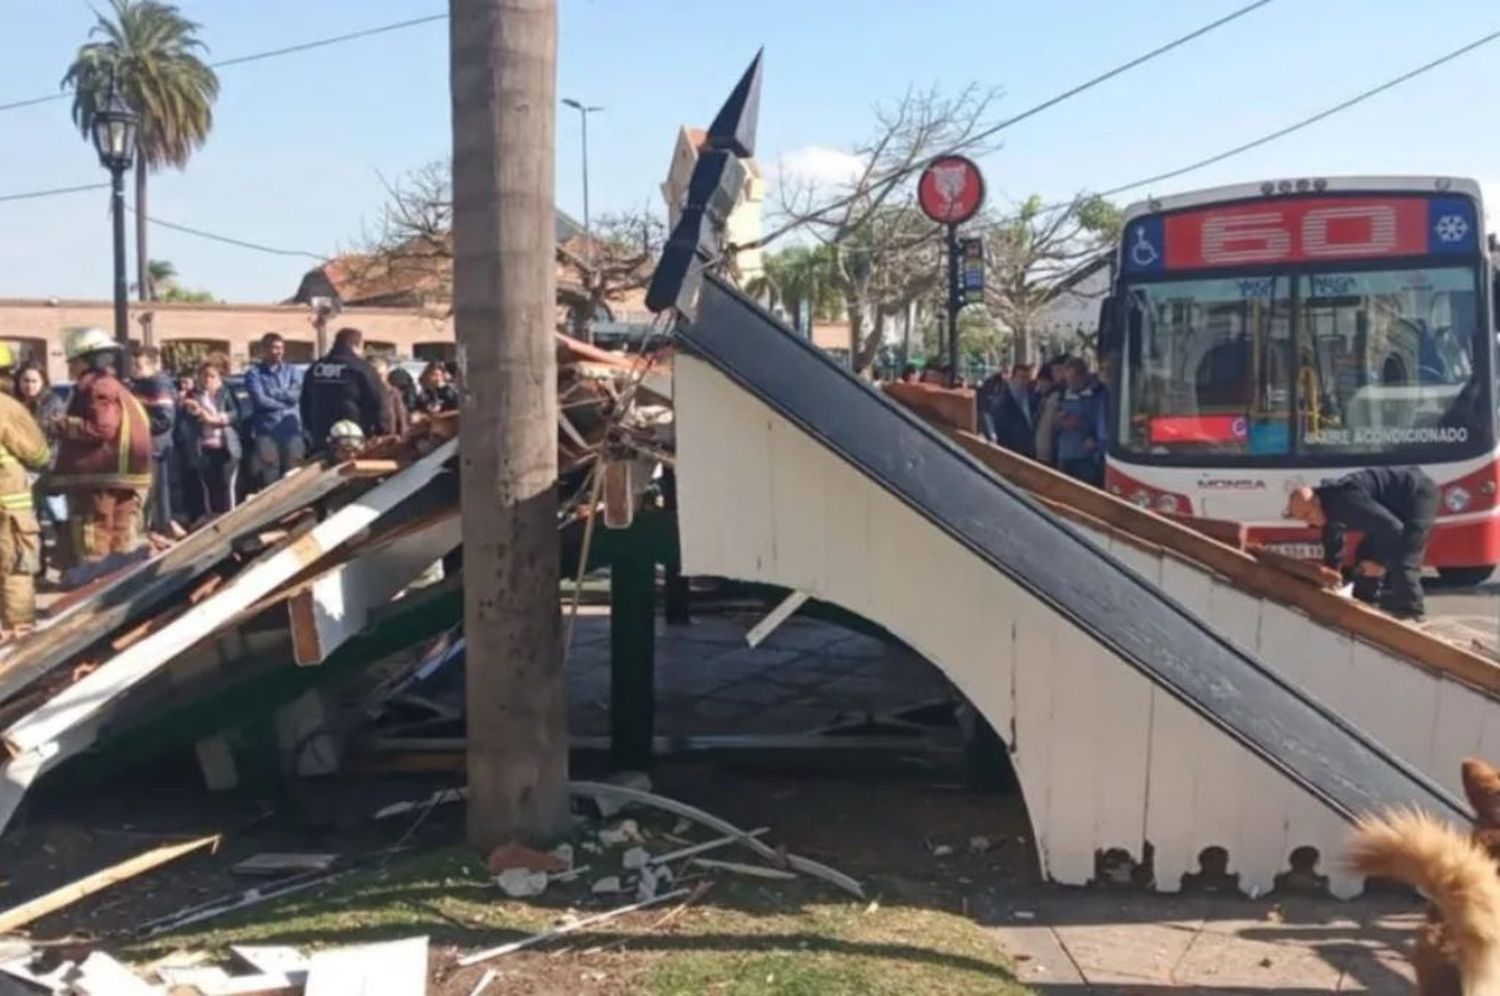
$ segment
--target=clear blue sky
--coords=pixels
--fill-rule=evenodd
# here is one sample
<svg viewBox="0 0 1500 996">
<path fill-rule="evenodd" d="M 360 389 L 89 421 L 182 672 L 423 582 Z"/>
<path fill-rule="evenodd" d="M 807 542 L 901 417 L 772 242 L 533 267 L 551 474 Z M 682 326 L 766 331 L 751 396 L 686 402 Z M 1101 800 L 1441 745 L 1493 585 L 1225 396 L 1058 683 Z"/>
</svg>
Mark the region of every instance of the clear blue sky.
<svg viewBox="0 0 1500 996">
<path fill-rule="evenodd" d="M 1054 0 L 1050 2 L 765 0 L 748 5 L 680 0 L 561 0 L 559 93 L 607 107 L 591 123 L 593 213 L 660 204 L 659 188 L 679 123 L 704 124 L 759 44 L 767 58 L 760 130 L 763 162 L 848 146 L 871 130 L 871 106 L 898 98 L 908 86 L 983 84 L 1004 89 L 997 114 L 1014 112 L 1240 5 L 1240 0 Z M 1123 183 L 1216 152 L 1330 104 L 1499 27 L 1500 10 L 1482 0 L 1276 0 L 1272 5 L 1006 132 L 1004 147 L 984 160 L 993 198 L 1060 197 Z M 440 22 L 313 52 L 224 69 L 214 134 L 186 171 L 155 177 L 151 212 L 158 217 L 261 243 L 328 254 L 355 243 L 376 215 L 383 195 L 380 179 L 446 155 L 449 144 L 445 23 Z M 1500 197 L 1500 131 L 1489 121 L 1500 41 L 1296 136 L 1166 185 L 1159 193 L 1246 179 L 1340 173 L 1430 172 L 1479 177 Z M 92 193 L 0 204 L 0 296 L 106 296 L 110 288 L 106 193 Z M 445 10 L 443 0 L 182 0 L 219 59 Z M 52 92 L 93 19 L 86 0 L 8 0 L 0 53 L 0 103 Z M 102 180 L 105 175 L 71 125 L 66 101 L 0 113 L 0 195 Z M 237 302 L 286 298 L 311 260 L 264 255 L 155 229 L 151 254 L 175 262 L 185 284 Z M 576 215 L 581 207 L 577 114 L 563 107 L 558 117 L 557 202 Z"/>
</svg>

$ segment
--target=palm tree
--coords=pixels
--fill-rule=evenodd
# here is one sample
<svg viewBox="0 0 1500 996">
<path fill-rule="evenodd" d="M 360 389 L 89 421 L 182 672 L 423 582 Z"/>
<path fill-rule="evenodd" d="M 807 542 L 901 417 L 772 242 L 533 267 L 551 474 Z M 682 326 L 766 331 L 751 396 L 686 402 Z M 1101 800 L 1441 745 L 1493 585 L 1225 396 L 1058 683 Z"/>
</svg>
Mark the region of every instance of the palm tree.
<svg viewBox="0 0 1500 996">
<path fill-rule="evenodd" d="M 174 264 L 167 260 L 151 259 L 147 262 L 146 273 L 146 293 L 141 294 L 142 299 L 156 300 L 162 291 L 168 290 L 175 286 L 178 275 Z"/>
<path fill-rule="evenodd" d="M 110 0 L 112 14 L 98 14 L 88 42 L 81 46 L 61 85 L 74 90 L 73 119 L 87 140 L 90 134 L 96 110 L 105 102 L 113 79 L 121 95 L 138 114 L 135 189 L 137 284 L 142 301 L 153 297 L 147 247 L 147 175 L 169 165 L 183 170 L 192 154 L 204 144 L 213 123 L 212 109 L 220 88 L 216 74 L 197 54 L 208 50 L 197 36 L 199 25 L 183 16 L 174 4 L 153 0 Z"/>
<path fill-rule="evenodd" d="M 793 246 L 764 257 L 762 273 L 747 282 L 746 291 L 753 296 L 765 297 L 772 308 L 780 304 L 794 326 L 800 329 L 803 306 L 808 305 L 810 322 L 833 317 L 838 308 L 838 292 L 832 276 L 830 254 L 825 246 Z"/>
</svg>

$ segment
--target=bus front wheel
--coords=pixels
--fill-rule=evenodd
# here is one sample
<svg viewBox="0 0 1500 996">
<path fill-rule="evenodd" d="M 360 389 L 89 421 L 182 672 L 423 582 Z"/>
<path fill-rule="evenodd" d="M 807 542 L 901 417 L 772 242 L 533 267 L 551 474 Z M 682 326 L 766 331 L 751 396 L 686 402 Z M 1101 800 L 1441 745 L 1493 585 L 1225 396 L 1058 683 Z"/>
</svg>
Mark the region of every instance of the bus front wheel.
<svg viewBox="0 0 1500 996">
<path fill-rule="evenodd" d="M 1458 587 L 1475 587 L 1487 580 L 1495 571 L 1495 565 L 1472 567 L 1441 567 L 1437 569 L 1439 577 L 1445 584 Z"/>
</svg>

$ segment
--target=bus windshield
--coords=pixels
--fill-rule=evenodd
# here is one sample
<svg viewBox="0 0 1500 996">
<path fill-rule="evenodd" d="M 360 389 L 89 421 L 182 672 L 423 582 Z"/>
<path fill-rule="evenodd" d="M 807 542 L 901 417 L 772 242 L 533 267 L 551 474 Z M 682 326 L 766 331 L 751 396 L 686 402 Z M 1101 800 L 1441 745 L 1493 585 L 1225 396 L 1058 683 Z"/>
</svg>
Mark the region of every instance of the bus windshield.
<svg viewBox="0 0 1500 996">
<path fill-rule="evenodd" d="M 1487 446 L 1490 434 L 1476 274 L 1470 266 L 1447 266 L 1376 270 L 1334 269 L 1272 275 L 1140 283 L 1126 288 L 1128 333 L 1121 362 L 1118 449 L 1143 457 L 1206 456 L 1334 462 L 1395 452 L 1393 459 L 1414 459 L 1413 446 L 1427 459 L 1456 458 Z"/>
</svg>

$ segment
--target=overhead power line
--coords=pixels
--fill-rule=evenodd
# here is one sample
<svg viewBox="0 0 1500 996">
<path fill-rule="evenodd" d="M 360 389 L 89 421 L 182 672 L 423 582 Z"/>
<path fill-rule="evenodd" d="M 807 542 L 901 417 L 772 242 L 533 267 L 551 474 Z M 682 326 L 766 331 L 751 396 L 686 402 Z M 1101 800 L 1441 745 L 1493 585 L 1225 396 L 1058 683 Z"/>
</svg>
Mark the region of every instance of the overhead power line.
<svg viewBox="0 0 1500 996">
<path fill-rule="evenodd" d="M 271 50 L 254 53 L 209 63 L 212 68 L 223 68 L 340 44 L 390 32 L 447 19 L 447 12 L 414 18 Z M 0 112 L 32 106 L 63 99 L 70 95 L 67 91 L 0 104 Z"/>
<path fill-rule="evenodd" d="M 1089 79 L 1069 89 L 977 133 L 966 140 L 963 147 L 968 148 L 1014 125 L 1224 26 L 1269 4 L 1273 0 L 1255 0 L 1250 3 Z M 924 161 L 910 166 L 890 171 L 874 180 L 871 185 L 877 187 L 901 179 L 925 168 L 928 162 Z M 753 245 L 763 246 L 805 224 L 808 219 L 802 218 L 791 222 L 756 240 Z M 848 205 L 858 199 L 860 194 L 856 192 L 815 210 L 814 215 L 822 215 Z"/>
<path fill-rule="evenodd" d="M 268 254 L 285 257 L 305 257 L 321 262 L 331 258 L 327 255 L 315 253 L 305 250 L 280 248 L 223 235 L 176 223 L 148 215 L 146 219 L 150 224 L 173 231 L 224 244 Z M 126 208 L 133 214 L 137 213 L 132 205 Z"/>
<path fill-rule="evenodd" d="M 1098 192 L 1097 196 L 1108 197 L 1177 177 L 1220 162 L 1292 134 L 1344 111 L 1456 59 L 1499 38 L 1500 30 L 1489 33 L 1441 56 L 1364 91 L 1350 98 L 1274 131 L 1224 151 L 1183 166 L 1139 180 Z"/>
<path fill-rule="evenodd" d="M 6 202 L 28 200 L 108 188 L 109 183 L 93 183 L 68 187 L 56 188 L 4 195 L 0 195 L 0 202 Z"/>
</svg>

